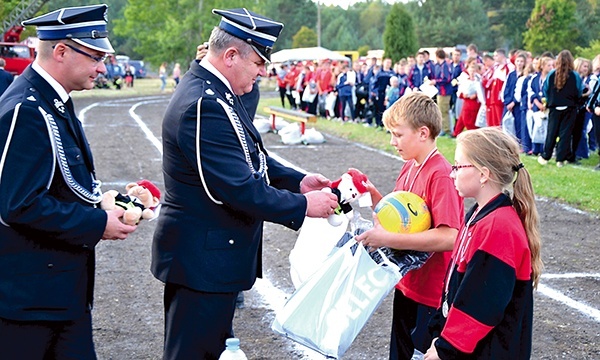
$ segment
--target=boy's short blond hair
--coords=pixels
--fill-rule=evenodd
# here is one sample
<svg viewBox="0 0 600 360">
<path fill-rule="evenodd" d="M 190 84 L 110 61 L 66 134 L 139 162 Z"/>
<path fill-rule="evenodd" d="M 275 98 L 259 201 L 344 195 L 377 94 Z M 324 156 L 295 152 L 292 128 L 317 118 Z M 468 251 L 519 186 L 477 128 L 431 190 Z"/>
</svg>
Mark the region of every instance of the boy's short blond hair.
<svg viewBox="0 0 600 360">
<path fill-rule="evenodd" d="M 385 127 L 389 130 L 402 123 L 406 124 L 414 130 L 417 130 L 425 125 L 430 131 L 430 136 L 433 140 L 440 134 L 442 125 L 442 116 L 438 106 L 429 96 L 419 92 L 415 92 L 403 96 L 384 112 L 382 119 Z"/>
</svg>

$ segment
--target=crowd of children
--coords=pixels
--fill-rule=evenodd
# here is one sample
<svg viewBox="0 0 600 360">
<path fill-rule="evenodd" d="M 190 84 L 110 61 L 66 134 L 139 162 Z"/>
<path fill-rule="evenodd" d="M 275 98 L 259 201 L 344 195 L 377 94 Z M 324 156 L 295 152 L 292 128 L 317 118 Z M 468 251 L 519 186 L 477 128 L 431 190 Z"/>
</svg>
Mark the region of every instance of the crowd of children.
<svg viewBox="0 0 600 360">
<path fill-rule="evenodd" d="M 569 163 L 577 164 L 580 159 L 589 157 L 591 152 L 600 150 L 600 107 L 599 94 L 600 54 L 591 61 L 583 58 L 569 59 L 564 63 L 573 75 L 578 94 L 571 104 L 547 103 L 548 99 L 559 100 L 556 96 L 549 96 L 545 91 L 553 91 L 554 86 L 549 86 L 546 79 L 554 79 L 556 57 L 548 51 L 537 57 L 526 51 L 498 49 L 492 53 L 480 54 L 475 44 L 469 44 L 465 55 L 458 47 L 448 54 L 441 48 L 436 51 L 432 60 L 426 49 L 393 64 L 390 58 L 356 61 L 352 64 L 326 59 L 319 62 L 284 63 L 274 68 L 272 73 L 277 79 L 282 105 L 316 114 L 333 120 L 360 122 L 367 126 L 383 129 L 382 113 L 401 97 L 412 92 L 423 92 L 434 99 L 443 114 L 441 136 L 457 137 L 463 130 L 492 126 L 501 126 L 507 132 L 517 138 L 522 153 L 539 156 L 543 165 L 552 156 L 553 144 L 547 142 L 548 134 L 561 136 L 568 149 L 556 162 L 559 167 Z M 548 154 L 544 152 L 545 145 L 552 146 Z M 566 112 L 561 110 L 564 105 L 570 109 Z M 600 163 L 595 169 L 600 171 Z"/>
</svg>

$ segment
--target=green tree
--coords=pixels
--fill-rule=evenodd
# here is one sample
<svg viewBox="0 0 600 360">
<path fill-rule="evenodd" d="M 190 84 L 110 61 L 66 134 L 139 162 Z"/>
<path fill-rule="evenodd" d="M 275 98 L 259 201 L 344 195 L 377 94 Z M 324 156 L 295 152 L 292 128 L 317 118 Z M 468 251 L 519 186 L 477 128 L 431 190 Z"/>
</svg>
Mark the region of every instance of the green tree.
<svg viewBox="0 0 600 360">
<path fill-rule="evenodd" d="M 365 8 L 361 9 L 361 13 L 359 19 L 359 29 L 360 33 L 365 34 L 371 30 L 375 29 L 379 34 L 383 34 L 385 26 L 385 20 L 390 8 L 389 4 L 385 4 L 380 0 L 376 0 L 367 2 Z"/>
<path fill-rule="evenodd" d="M 317 35 L 315 31 L 303 25 L 298 32 L 293 36 L 293 40 L 292 47 L 294 48 L 313 47 L 317 46 Z"/>
<path fill-rule="evenodd" d="M 402 4 L 397 3 L 392 6 L 390 13 L 386 19 L 386 25 L 383 37 L 385 56 L 397 61 L 402 58 L 415 53 L 418 49 L 414 26 L 411 17 Z"/>
<path fill-rule="evenodd" d="M 497 12 L 498 16 L 498 29 L 503 43 L 509 48 L 522 48 L 523 44 L 523 34 L 527 29 L 526 23 L 534 7 L 535 0 L 504 0 L 501 5 L 501 9 Z"/>
<path fill-rule="evenodd" d="M 291 48 L 293 43 L 293 36 L 298 33 L 302 26 L 310 28 L 316 28 L 317 14 L 317 5 L 311 0 L 263 0 L 259 1 L 255 0 L 257 3 L 258 12 L 284 24 L 284 27 L 275 45 L 275 49 L 282 49 Z M 250 8 L 249 1 L 242 1 L 245 5 L 242 7 Z M 234 7 L 227 4 L 228 9 Z M 221 1 L 228 4 L 229 1 Z"/>
<path fill-rule="evenodd" d="M 544 51 L 550 51 L 557 53 L 564 49 L 574 50 L 575 46 L 575 41 L 579 35 L 579 31 L 576 27 L 575 16 L 576 4 L 574 0 L 536 0 L 534 9 L 527 24 L 528 29 L 524 35 L 524 42 L 526 49 L 537 55 Z"/>
<path fill-rule="evenodd" d="M 581 57 L 592 60 L 596 56 L 600 53 L 600 39 L 599 39 L 591 41 L 589 48 L 588 47 L 583 48 L 578 46 L 577 45 L 575 53 L 577 57 Z"/>
<path fill-rule="evenodd" d="M 578 46 L 584 47 L 589 45 L 591 41 L 599 38 L 600 30 L 600 23 L 598 20 L 600 17 L 600 7 L 597 0 L 576 0 L 576 11 L 575 15 L 576 23 L 576 27 L 579 31 L 579 36 L 574 40 Z"/>
<path fill-rule="evenodd" d="M 369 46 L 365 45 L 363 45 L 358 48 L 359 56 L 365 56 L 367 55 L 369 50 L 370 50 Z"/>
<path fill-rule="evenodd" d="M 492 50 L 497 47 L 496 40 L 492 37 L 486 12 L 480 0 L 428 0 L 408 3 L 407 6 L 415 22 L 415 26 L 418 42 L 421 47 L 444 47 L 459 44 L 476 43 L 480 49 Z"/>
<path fill-rule="evenodd" d="M 144 0 L 129 0 L 123 14 L 123 18 L 114 20 L 115 33 L 122 37 L 132 39 L 134 50 L 155 67 L 164 61 L 171 63 L 179 62 L 184 68 L 195 56 L 197 45 L 207 41 L 213 28 L 218 25 L 220 18 L 212 13 L 212 9 L 245 7 L 254 12 L 258 6 L 259 2 L 247 4 L 244 0 L 180 0 L 166 1 Z"/>
</svg>

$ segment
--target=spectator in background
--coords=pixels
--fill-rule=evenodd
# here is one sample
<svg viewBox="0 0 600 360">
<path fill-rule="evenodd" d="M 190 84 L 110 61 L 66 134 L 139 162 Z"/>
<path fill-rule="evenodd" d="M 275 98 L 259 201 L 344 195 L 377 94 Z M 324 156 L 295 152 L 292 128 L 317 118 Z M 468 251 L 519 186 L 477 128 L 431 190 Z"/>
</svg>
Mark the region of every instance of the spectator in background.
<svg viewBox="0 0 600 360">
<path fill-rule="evenodd" d="M 446 53 L 442 48 L 436 50 L 435 56 L 436 60 L 434 67 L 434 76 L 431 77 L 433 84 L 438 88 L 438 93 L 436 96 L 436 102 L 442 114 L 442 132 L 440 136 L 447 135 L 451 135 L 453 130 L 450 126 L 449 109 L 450 111 L 450 99 L 453 91 L 452 86 L 452 69 L 450 63 L 446 61 Z"/>
<path fill-rule="evenodd" d="M 464 74 L 459 77 L 459 83 L 457 92 L 457 96 L 463 100 L 462 110 L 458 118 L 452 135 L 455 137 L 459 135 L 465 128 L 468 130 L 475 129 L 478 127 L 475 125 L 479 110 L 481 106 L 485 106 L 485 97 L 483 93 L 483 88 L 481 82 L 481 75 L 478 73 L 480 64 L 478 64 L 476 58 L 469 58 L 466 63 L 466 70 Z"/>
<path fill-rule="evenodd" d="M 581 79 L 578 73 L 574 71 L 574 60 L 569 50 L 562 50 L 557 57 L 555 69 L 550 71 L 543 84 L 543 92 L 544 96 L 547 100 L 547 108 L 549 109 L 548 120 L 548 130 L 542 155 L 538 158 L 538 162 L 543 165 L 547 164 L 549 159 L 553 156 L 554 148 L 556 144 L 556 163 L 558 167 L 562 167 L 571 158 L 571 147 L 574 123 L 576 118 L 577 108 L 582 92 L 582 84 Z"/>
<path fill-rule="evenodd" d="M 593 120 L 598 117 L 594 111 L 590 111 L 592 114 L 592 128 L 590 132 L 589 143 L 589 148 L 591 152 L 596 150 L 600 150 L 600 143 L 596 140 L 600 135 L 600 127 L 596 126 L 596 121 Z M 597 80 L 596 84 L 600 83 L 600 55 L 596 55 L 592 61 L 592 74 L 595 75 Z"/>
<path fill-rule="evenodd" d="M 369 96 L 368 105 L 365 114 L 365 121 L 364 126 L 368 127 L 375 126 L 373 123 L 373 119 L 375 115 L 375 105 L 377 101 L 378 97 L 377 80 L 377 75 L 380 71 L 380 65 L 376 64 L 373 68 L 373 76 L 370 77 L 369 84 Z"/>
<path fill-rule="evenodd" d="M 4 68 L 6 64 L 5 60 L 2 58 L 0 58 L 0 97 L 13 81 L 14 78 L 13 75 L 6 71 Z"/>
<path fill-rule="evenodd" d="M 308 62 L 303 65 L 303 68 L 296 85 L 298 91 L 301 99 L 300 105 L 300 109 L 307 112 L 309 111 L 309 108 L 316 96 L 316 84 L 314 80 L 314 74 L 309 63 Z"/>
<path fill-rule="evenodd" d="M 162 92 L 164 92 L 166 87 L 167 81 L 167 64 L 168 63 L 164 62 L 160 65 L 159 70 L 159 77 L 161 81 L 161 85 L 160 90 Z"/>
<path fill-rule="evenodd" d="M 386 107 L 386 109 L 388 109 L 399 99 L 401 95 L 400 96 L 399 80 L 397 76 L 392 76 L 390 79 L 390 86 L 387 88 L 385 97 L 384 104 Z"/>
<path fill-rule="evenodd" d="M 126 63 L 125 66 L 125 75 L 124 77 L 126 86 L 129 87 L 133 87 L 134 83 L 134 77 L 135 69 L 128 63 Z"/>
<path fill-rule="evenodd" d="M 401 59 L 396 65 L 395 72 L 397 79 L 398 77 L 399 83 L 399 87 L 400 97 L 402 97 L 405 93 L 408 86 L 408 82 L 407 65 L 408 63 L 406 59 Z"/>
<path fill-rule="evenodd" d="M 377 99 L 375 105 L 375 114 L 376 126 L 382 129 L 383 127 L 382 117 L 383 113 L 386 109 L 384 103 L 385 102 L 386 90 L 390 83 L 390 79 L 394 74 L 392 67 L 392 60 L 389 58 L 385 58 L 382 63 L 382 68 L 376 76 Z"/>
<path fill-rule="evenodd" d="M 330 118 L 335 115 L 329 112 L 326 108 L 326 99 L 328 94 L 333 91 L 336 78 L 333 77 L 331 60 L 326 59 L 323 60 L 321 65 L 317 72 L 316 79 L 318 94 L 318 114 L 326 117 Z"/>
<path fill-rule="evenodd" d="M 345 115 L 346 107 L 350 107 L 349 108 L 351 119 L 354 123 L 355 117 L 355 110 L 353 102 L 353 98 L 352 93 L 354 88 L 354 84 L 356 80 L 356 75 L 353 71 L 349 71 L 349 65 L 345 62 L 341 64 L 341 71 L 337 78 L 336 90 L 338 93 L 339 105 L 340 103 L 339 117 L 345 122 L 349 120 Z"/>
<path fill-rule="evenodd" d="M 546 112 L 547 109 L 546 98 L 543 92 L 543 85 L 550 71 L 554 69 L 554 58 L 549 56 L 542 56 L 538 61 L 538 71 L 530 80 L 528 86 L 528 96 L 534 118 L 535 118 L 537 112 Z M 538 156 L 543 154 L 545 139 L 538 139 L 533 129 L 530 134 L 532 139 L 532 154 Z M 544 126 L 548 126 L 547 122 L 543 122 Z"/>
<path fill-rule="evenodd" d="M 513 65 L 507 62 L 505 49 L 497 49 L 493 54 L 494 63 L 489 74 L 488 72 L 489 78 L 484 79 L 484 87 L 488 96 L 486 98 L 487 114 L 487 126 L 500 126 L 502 122 L 502 117 L 504 108 L 504 104 L 502 100 L 502 90 L 507 77 L 509 73 L 514 67 Z"/>
<path fill-rule="evenodd" d="M 429 51 L 425 49 L 425 50 L 422 51 L 424 58 L 424 65 L 428 67 L 430 71 L 431 74 L 434 74 L 435 69 L 435 65 L 433 61 L 431 60 Z"/>
<path fill-rule="evenodd" d="M 370 64 L 368 65 L 368 69 L 365 76 L 365 80 L 368 84 L 369 83 L 371 82 L 371 79 L 374 75 L 374 70 L 376 65 L 378 65 L 378 61 L 377 57 L 372 57 L 370 60 Z"/>
<path fill-rule="evenodd" d="M 592 63 L 590 60 L 583 58 L 577 58 L 574 62 L 574 69 L 580 76 L 582 80 L 583 91 L 577 109 L 577 114 L 573 128 L 572 153 L 571 157 L 569 161 L 574 163 L 583 158 L 589 158 L 589 151 L 587 125 L 591 120 L 592 114 L 586 110 L 586 104 L 588 101 L 597 80 L 596 76 L 592 72 Z"/>
<path fill-rule="evenodd" d="M 523 153 L 527 155 L 532 155 L 532 142 L 530 134 L 531 134 L 533 124 L 532 123 L 532 119 L 527 115 L 532 113 L 531 108 L 531 103 L 528 96 L 528 88 L 531 79 L 536 73 L 532 62 L 526 64 L 523 70 L 523 75 L 517 79 L 515 90 L 515 98 L 520 104 L 519 109 L 521 121 L 521 148 Z"/>
<path fill-rule="evenodd" d="M 286 96 L 290 105 L 291 109 L 296 110 L 297 108 L 297 103 L 296 99 L 293 94 L 296 84 L 297 79 L 300 74 L 302 64 L 299 62 L 290 66 L 288 71 L 285 76 Z"/>
<path fill-rule="evenodd" d="M 483 64 L 484 63 L 483 59 L 479 54 L 477 45 L 476 45 L 472 43 L 467 46 L 467 58 L 475 58 L 477 63 Z"/>
<path fill-rule="evenodd" d="M 364 79 L 365 75 L 362 71 L 362 64 L 358 61 L 354 61 L 352 65 L 353 72 L 355 73 L 356 79 L 355 84 L 353 90 L 353 100 L 355 107 L 355 113 L 358 119 L 364 118 L 363 113 L 364 108 L 366 103 L 364 99 L 365 99 L 365 92 Z"/>
<path fill-rule="evenodd" d="M 518 95 L 517 92 L 517 83 L 519 79 L 523 77 L 526 61 L 526 57 L 524 53 L 520 52 L 515 56 L 514 61 L 515 69 L 508 74 L 505 84 L 503 92 L 504 113 L 511 112 L 514 117 L 515 134 L 519 142 L 522 143 L 522 128 L 521 124 L 522 120 L 521 116 L 520 103 L 521 98 L 520 94 L 521 88 L 518 89 Z"/>
<path fill-rule="evenodd" d="M 596 144 L 600 144 L 600 80 L 596 82 L 593 92 L 586 105 L 587 110 L 592 113 L 592 118 L 593 126 L 591 134 L 595 139 Z M 595 170 L 600 171 L 600 162 L 594 169 Z M 594 59 L 594 63 L 598 58 L 600 61 L 600 55 Z M 600 157 L 600 147 L 598 147 L 598 154 Z"/>
<path fill-rule="evenodd" d="M 288 64 L 284 63 L 282 64 L 281 64 L 279 69 L 277 72 L 277 84 L 280 97 L 281 101 L 281 106 L 285 109 L 286 87 L 286 82 L 285 78 L 288 71 Z"/>
<path fill-rule="evenodd" d="M 409 55 L 406 60 L 407 60 L 407 70 L 408 70 L 413 67 L 416 63 L 416 59 L 415 56 Z M 408 71 L 407 72 L 408 74 Z"/>
<path fill-rule="evenodd" d="M 452 72 L 452 93 L 450 101 L 450 121 L 451 129 L 454 129 L 456 121 L 461 111 L 463 100 L 457 97 L 458 83 L 458 78 L 464 70 L 464 65 L 461 60 L 462 52 L 460 48 L 455 48 L 452 54 L 452 60 L 451 64 Z"/>
<path fill-rule="evenodd" d="M 408 74 L 407 80 L 409 88 L 414 91 L 418 91 L 419 88 L 427 78 L 433 77 L 433 73 L 431 68 L 425 65 L 425 57 L 423 52 L 418 52 L 415 58 L 417 62 L 412 66 Z"/>
<path fill-rule="evenodd" d="M 176 88 L 179 83 L 181 74 L 181 70 L 179 62 L 174 65 L 174 68 L 172 74 L 173 79 L 175 83 L 174 88 Z"/>
</svg>

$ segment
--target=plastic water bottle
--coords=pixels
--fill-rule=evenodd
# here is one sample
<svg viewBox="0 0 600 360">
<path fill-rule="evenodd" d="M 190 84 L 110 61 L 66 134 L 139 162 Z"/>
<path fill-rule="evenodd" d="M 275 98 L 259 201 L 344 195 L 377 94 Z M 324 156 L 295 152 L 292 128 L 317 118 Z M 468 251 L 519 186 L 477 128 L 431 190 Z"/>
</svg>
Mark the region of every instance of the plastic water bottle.
<svg viewBox="0 0 600 360">
<path fill-rule="evenodd" d="M 245 353 L 239 348 L 240 340 L 237 338 L 230 338 L 226 340 L 226 348 L 220 356 L 218 360 L 247 360 Z"/>
</svg>

